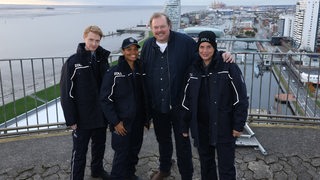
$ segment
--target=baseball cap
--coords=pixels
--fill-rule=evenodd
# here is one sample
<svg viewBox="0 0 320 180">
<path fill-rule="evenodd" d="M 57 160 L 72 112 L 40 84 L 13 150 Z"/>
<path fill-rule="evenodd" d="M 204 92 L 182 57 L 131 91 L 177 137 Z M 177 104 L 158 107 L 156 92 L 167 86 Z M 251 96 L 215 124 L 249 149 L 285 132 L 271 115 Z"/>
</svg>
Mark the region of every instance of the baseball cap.
<svg viewBox="0 0 320 180">
<path fill-rule="evenodd" d="M 122 49 L 124 49 L 132 45 L 136 45 L 139 49 L 140 47 L 140 45 L 139 45 L 137 40 L 131 37 L 124 39 L 122 43 Z"/>
</svg>

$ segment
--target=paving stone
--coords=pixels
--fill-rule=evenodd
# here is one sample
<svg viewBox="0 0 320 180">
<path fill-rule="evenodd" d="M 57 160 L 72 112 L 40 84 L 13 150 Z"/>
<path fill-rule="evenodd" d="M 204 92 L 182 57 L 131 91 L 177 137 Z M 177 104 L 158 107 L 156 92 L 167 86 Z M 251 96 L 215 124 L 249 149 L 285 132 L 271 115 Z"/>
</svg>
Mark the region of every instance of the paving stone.
<svg viewBox="0 0 320 180">
<path fill-rule="evenodd" d="M 307 162 L 311 162 L 311 161 L 310 157 L 307 156 L 303 154 L 299 154 L 299 157 L 303 160 L 301 161 Z"/>
<path fill-rule="evenodd" d="M 313 179 L 317 179 L 316 178 L 320 179 L 320 173 L 319 173 L 315 170 L 308 169 L 307 173 L 311 175 L 312 178 L 313 176 Z"/>
<path fill-rule="evenodd" d="M 261 152 L 256 152 L 255 155 L 256 155 L 256 159 L 259 160 L 264 160 L 265 162 L 265 158 L 268 156 L 262 154 Z"/>
<path fill-rule="evenodd" d="M 297 175 L 292 171 L 290 170 L 285 172 L 288 174 L 288 179 L 291 180 L 297 180 Z"/>
<path fill-rule="evenodd" d="M 69 169 L 70 168 L 70 164 L 68 163 L 69 164 L 64 163 L 60 165 L 60 169 L 64 170 L 65 171 Z"/>
<path fill-rule="evenodd" d="M 288 163 L 292 166 L 299 166 L 302 162 L 302 160 L 297 156 L 293 156 L 288 158 Z"/>
<path fill-rule="evenodd" d="M 32 171 L 34 170 L 36 166 L 34 165 L 29 166 L 31 167 L 26 167 L 18 169 L 17 172 L 19 174 L 21 174 L 25 172 Z"/>
<path fill-rule="evenodd" d="M 45 167 L 44 169 L 42 165 L 38 165 L 34 167 L 33 170 L 36 174 L 41 174 L 45 171 Z"/>
<path fill-rule="evenodd" d="M 59 178 L 58 174 L 53 174 L 46 177 L 43 177 L 44 180 L 58 180 Z"/>
<path fill-rule="evenodd" d="M 316 167 L 320 167 L 320 158 L 316 158 L 311 160 L 311 164 Z"/>
<path fill-rule="evenodd" d="M 26 170 L 28 171 L 25 171 L 20 174 L 15 178 L 17 179 L 27 179 L 32 177 L 36 174 L 32 171 L 30 170 Z"/>
<path fill-rule="evenodd" d="M 271 171 L 275 173 L 280 171 L 284 168 L 283 167 L 282 165 L 277 163 L 274 163 L 270 165 L 270 167 Z"/>
<path fill-rule="evenodd" d="M 275 173 L 273 178 L 275 179 L 273 180 L 284 180 L 288 179 L 288 177 L 286 173 L 284 172 L 277 172 Z"/>
<path fill-rule="evenodd" d="M 283 157 L 279 157 L 279 160 L 286 161 L 288 161 L 288 159 L 289 158 L 285 157 L 281 156 Z"/>
<path fill-rule="evenodd" d="M 34 180 L 42 180 L 43 178 L 39 175 L 41 174 L 36 174 L 31 178 Z"/>
<path fill-rule="evenodd" d="M 14 168 L 10 168 L 8 169 L 7 169 L 6 173 L 9 179 L 10 178 L 14 178 L 18 176 L 19 175 L 18 171 L 13 169 Z"/>
<path fill-rule="evenodd" d="M 279 158 L 275 155 L 267 155 L 265 158 L 265 162 L 268 164 L 274 163 L 278 161 Z"/>
<path fill-rule="evenodd" d="M 253 154 L 249 154 L 243 157 L 243 162 L 248 162 L 255 161 L 257 159 L 255 155 Z"/>
<path fill-rule="evenodd" d="M 283 166 L 283 170 L 286 171 L 291 171 L 292 169 L 292 168 L 288 163 L 287 161 L 279 160 L 281 161 L 277 162 Z"/>
<path fill-rule="evenodd" d="M 311 175 L 306 171 L 302 172 L 301 172 L 297 174 L 297 179 L 302 180 L 312 180 L 313 179 L 312 175 Z"/>
<path fill-rule="evenodd" d="M 256 179 L 271 179 L 272 177 L 272 173 L 268 165 L 265 164 L 265 162 L 260 160 L 261 161 L 255 162 L 249 162 L 248 167 L 252 172 L 253 170 L 254 175 L 252 176 Z"/>
<path fill-rule="evenodd" d="M 236 157 L 235 159 L 235 163 L 239 163 L 240 164 L 245 163 L 242 158 L 244 157 Z"/>
<path fill-rule="evenodd" d="M 308 170 L 301 162 L 301 164 L 293 166 L 292 167 L 292 171 L 293 171 L 298 175 L 299 174 L 303 174 Z"/>
<path fill-rule="evenodd" d="M 303 162 L 303 166 L 307 168 L 308 170 L 316 172 L 317 171 L 317 167 L 313 166 L 312 166 L 310 162 Z"/>
<path fill-rule="evenodd" d="M 6 168 L 4 169 L 0 169 L 0 175 L 7 174 L 8 171 L 12 170 L 12 168 Z"/>
<path fill-rule="evenodd" d="M 242 163 L 240 164 L 238 169 L 240 170 L 238 171 L 244 171 L 248 169 L 248 163 Z"/>
<path fill-rule="evenodd" d="M 45 177 L 50 176 L 54 174 L 58 174 L 57 173 L 60 169 L 61 168 L 57 165 L 50 167 L 46 169 L 42 175 L 42 177 Z"/>
<path fill-rule="evenodd" d="M 243 177 L 244 179 L 248 179 L 249 180 L 249 179 L 253 179 L 253 172 L 249 170 L 245 170 L 247 171 L 244 171 L 244 176 Z"/>
</svg>

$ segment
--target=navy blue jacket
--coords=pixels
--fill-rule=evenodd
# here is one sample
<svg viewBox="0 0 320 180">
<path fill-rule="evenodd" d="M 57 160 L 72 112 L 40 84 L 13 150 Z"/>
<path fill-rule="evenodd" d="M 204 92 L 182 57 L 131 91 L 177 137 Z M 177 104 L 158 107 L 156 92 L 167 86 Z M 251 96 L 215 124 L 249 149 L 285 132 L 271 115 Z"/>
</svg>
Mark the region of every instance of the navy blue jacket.
<svg viewBox="0 0 320 180">
<path fill-rule="evenodd" d="M 172 107 L 175 107 L 180 104 L 181 100 L 181 95 L 183 84 L 184 76 L 187 69 L 192 63 L 194 56 L 196 52 L 196 42 L 190 37 L 185 34 L 179 33 L 174 31 L 170 31 L 170 35 L 167 48 L 167 56 L 169 64 L 170 92 L 170 97 L 168 97 Z M 162 99 L 157 99 L 153 92 L 152 78 L 153 74 L 153 62 L 156 52 L 159 48 L 154 37 L 152 37 L 146 40 L 142 48 L 140 57 L 142 62 L 143 62 L 146 75 L 146 85 L 149 107 L 154 109 L 153 105 L 158 104 L 153 102 L 160 102 Z"/>
<path fill-rule="evenodd" d="M 224 63 L 220 54 L 217 52 L 208 68 L 206 75 L 202 69 L 203 65 L 202 59 L 199 57 L 190 68 L 186 77 L 186 84 L 184 90 L 184 94 L 182 102 L 183 111 L 182 116 L 182 132 L 188 132 L 189 127 L 191 130 L 191 134 L 194 139 L 195 146 L 198 146 L 198 139 L 199 135 L 198 126 L 198 109 L 199 91 L 201 86 L 202 78 L 208 78 L 209 94 L 208 100 L 209 104 L 209 130 L 211 135 L 209 144 L 214 145 L 217 143 L 230 142 L 234 141 L 234 137 L 232 135 L 232 130 L 242 131 L 247 118 L 248 108 L 248 101 L 246 87 L 241 71 L 235 63 Z"/>
<path fill-rule="evenodd" d="M 92 129 L 96 128 L 107 127 L 107 122 L 103 115 L 100 104 L 99 97 L 100 93 L 101 81 L 107 69 L 109 68 L 108 59 L 110 52 L 106 50 L 99 46 L 95 52 L 96 56 L 96 74 L 93 70 L 92 64 L 88 63 L 91 61 L 91 52 L 85 50 L 85 44 L 81 42 L 78 46 L 77 53 L 69 57 L 63 66 L 61 74 L 60 84 L 61 100 L 61 104 L 64 114 L 67 127 L 77 123 L 77 127 L 81 129 Z"/>
<path fill-rule="evenodd" d="M 133 72 L 123 56 L 120 56 L 119 60 L 117 65 L 108 70 L 104 77 L 101 89 L 100 101 L 105 116 L 109 122 L 112 129 L 122 120 L 128 132 L 131 130 L 131 126 L 135 119 L 136 118 L 141 118 L 143 122 L 147 123 L 146 106 L 144 94 L 145 96 L 145 91 L 142 83 L 143 82 L 142 66 L 138 59 L 135 62 L 135 69 Z"/>
</svg>

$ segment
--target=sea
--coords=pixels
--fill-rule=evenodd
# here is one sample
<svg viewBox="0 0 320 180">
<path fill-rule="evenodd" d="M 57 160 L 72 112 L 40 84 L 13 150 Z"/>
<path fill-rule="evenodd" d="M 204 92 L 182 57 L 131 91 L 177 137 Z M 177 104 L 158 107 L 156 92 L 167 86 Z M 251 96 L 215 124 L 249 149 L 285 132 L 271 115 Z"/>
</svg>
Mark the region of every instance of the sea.
<svg viewBox="0 0 320 180">
<path fill-rule="evenodd" d="M 38 58 L 39 57 L 67 57 L 75 53 L 78 42 L 83 42 L 83 32 L 86 27 L 90 25 L 98 25 L 106 35 L 114 33 L 118 29 L 134 27 L 138 25 L 147 25 L 150 17 L 154 12 L 162 12 L 165 6 L 50 6 L 28 5 L 0 5 L 0 59 Z M 101 46 L 115 53 L 119 49 L 123 39 L 130 36 L 138 38 L 138 34 L 124 34 L 104 37 L 101 42 Z M 182 6 L 181 11 L 183 13 L 206 9 L 205 6 Z"/>
</svg>

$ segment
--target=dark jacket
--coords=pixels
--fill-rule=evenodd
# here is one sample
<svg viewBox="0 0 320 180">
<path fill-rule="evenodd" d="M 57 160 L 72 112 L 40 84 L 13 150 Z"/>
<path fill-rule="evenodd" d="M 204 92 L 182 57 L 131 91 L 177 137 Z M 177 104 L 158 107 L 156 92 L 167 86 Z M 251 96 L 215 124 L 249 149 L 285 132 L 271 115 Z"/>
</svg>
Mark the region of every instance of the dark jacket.
<svg viewBox="0 0 320 180">
<path fill-rule="evenodd" d="M 120 56 L 119 60 L 117 65 L 108 70 L 104 77 L 101 89 L 100 100 L 103 111 L 106 117 L 110 124 L 110 129 L 117 125 L 122 120 L 128 132 L 131 130 L 131 126 L 135 119 L 140 117 L 143 123 L 147 123 L 146 110 L 145 92 L 143 84 L 143 76 L 141 68 L 141 64 L 138 59 L 135 62 L 135 69 L 133 72 L 123 56 Z"/>
<path fill-rule="evenodd" d="M 234 137 L 232 135 L 232 130 L 242 131 L 247 117 L 248 101 L 246 87 L 241 71 L 235 63 L 224 63 L 220 54 L 216 52 L 216 55 L 209 66 L 207 73 L 204 73 L 202 59 L 199 57 L 191 67 L 186 77 L 187 81 L 184 89 L 185 91 L 182 102 L 183 111 L 182 116 L 182 132 L 188 132 L 188 128 L 190 127 L 195 146 L 198 146 L 198 139 L 199 135 L 198 126 L 198 110 L 199 90 L 201 86 L 202 78 L 208 78 L 208 91 L 209 129 L 210 134 L 209 137 L 211 146 L 217 143 L 230 142 L 234 141 Z"/>
<path fill-rule="evenodd" d="M 107 122 L 104 117 L 101 108 L 99 99 L 101 83 L 103 77 L 105 72 L 109 68 L 108 59 L 110 52 L 106 50 L 99 46 L 95 53 L 96 58 L 96 62 L 90 63 L 91 59 L 91 52 L 85 50 L 85 44 L 81 42 L 78 46 L 77 53 L 69 57 L 63 66 L 61 74 L 60 86 L 61 98 L 61 104 L 64 114 L 67 127 L 77 123 L 77 127 L 83 129 L 91 129 L 96 128 L 107 127 Z M 96 71 L 94 73 L 93 69 L 95 67 Z M 93 63 L 96 65 L 93 67 Z"/>
<path fill-rule="evenodd" d="M 196 50 L 196 42 L 190 37 L 184 34 L 172 31 L 170 31 L 170 35 L 167 48 L 167 56 L 169 64 L 170 92 L 170 97 L 168 97 L 172 107 L 174 107 L 180 104 L 181 95 L 183 84 L 184 75 L 187 69 L 192 63 Z M 153 61 L 155 58 L 156 50 L 160 49 L 156 43 L 156 39 L 153 37 L 145 41 L 141 51 L 141 61 L 143 62 L 146 75 L 146 86 L 149 106 L 154 109 L 154 104 L 158 104 L 161 100 L 160 98 L 154 98 L 159 97 L 154 94 L 153 86 L 152 83 L 154 83 L 152 78 L 153 74 Z"/>
</svg>

